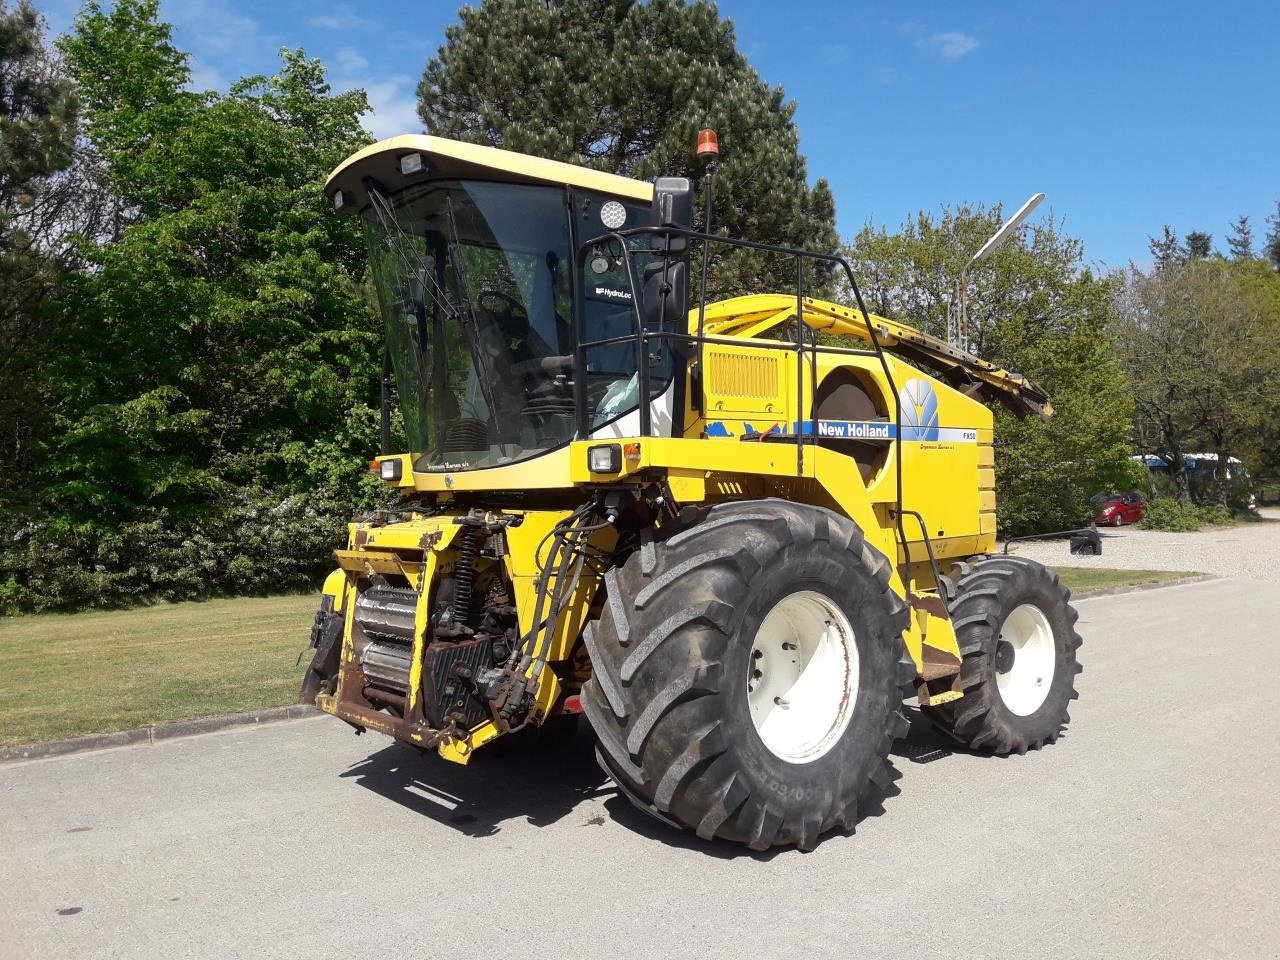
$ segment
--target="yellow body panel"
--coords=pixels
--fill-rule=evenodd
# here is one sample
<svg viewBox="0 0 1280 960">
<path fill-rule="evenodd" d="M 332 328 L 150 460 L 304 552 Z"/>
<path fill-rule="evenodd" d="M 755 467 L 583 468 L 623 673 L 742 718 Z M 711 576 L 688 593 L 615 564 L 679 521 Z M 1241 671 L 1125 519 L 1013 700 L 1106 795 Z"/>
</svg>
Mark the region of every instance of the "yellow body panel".
<svg viewBox="0 0 1280 960">
<path fill-rule="evenodd" d="M 363 183 L 365 177 L 373 177 L 390 192 L 422 177 L 417 175 L 406 177 L 400 171 L 400 157 L 413 152 L 423 154 L 430 176 L 441 177 L 568 185 L 615 195 L 648 203 L 653 197 L 653 184 L 561 162 L 534 157 L 486 146 L 450 140 L 422 134 L 407 134 L 379 141 L 352 155 L 331 173 L 325 185 L 326 195 L 332 198 L 338 190 L 351 197 L 354 208 L 359 209 L 367 204 Z"/>
</svg>

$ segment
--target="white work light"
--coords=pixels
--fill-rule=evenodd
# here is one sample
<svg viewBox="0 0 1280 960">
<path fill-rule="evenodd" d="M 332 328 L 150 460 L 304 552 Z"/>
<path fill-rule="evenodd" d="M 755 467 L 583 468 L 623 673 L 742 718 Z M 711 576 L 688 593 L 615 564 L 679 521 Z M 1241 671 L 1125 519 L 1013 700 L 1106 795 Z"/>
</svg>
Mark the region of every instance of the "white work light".
<svg viewBox="0 0 1280 960">
<path fill-rule="evenodd" d="M 391 482 L 399 481 L 401 479 L 403 467 L 402 462 L 399 458 L 393 458 L 380 461 L 379 466 L 379 475 L 381 480 Z"/>
<path fill-rule="evenodd" d="M 421 153 L 413 152 L 402 156 L 399 163 L 402 175 L 409 176 L 421 173 L 425 170 L 425 161 Z"/>
<path fill-rule="evenodd" d="M 600 210 L 600 217 L 604 226 L 611 230 L 615 230 L 623 226 L 627 218 L 627 212 L 625 207 L 617 201 L 610 200 L 604 203 Z"/>
<path fill-rule="evenodd" d="M 621 470 L 622 460 L 622 451 L 619 443 L 593 446 L 588 449 L 588 467 L 591 473 L 616 473 Z"/>
</svg>

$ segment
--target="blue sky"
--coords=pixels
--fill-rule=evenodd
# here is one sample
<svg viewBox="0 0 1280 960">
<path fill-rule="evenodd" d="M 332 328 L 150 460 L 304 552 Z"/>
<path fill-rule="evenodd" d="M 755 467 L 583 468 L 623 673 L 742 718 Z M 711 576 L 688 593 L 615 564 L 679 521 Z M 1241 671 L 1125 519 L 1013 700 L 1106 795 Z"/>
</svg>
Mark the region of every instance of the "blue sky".
<svg viewBox="0 0 1280 960">
<path fill-rule="evenodd" d="M 1248 213 L 1259 238 L 1280 194 L 1280 114 L 1276 97 L 1280 50 L 1280 5 L 1264 0 L 1209 2 L 839 2 L 835 0 L 725 0 L 719 9 L 735 23 L 740 46 L 767 82 L 781 84 L 798 104 L 797 120 L 811 176 L 827 176 L 836 194 L 841 234 L 850 235 L 869 219 L 894 226 L 913 211 L 957 204 L 1004 202 L 1009 211 L 1038 189 L 1047 193 L 1046 208 L 1084 241 L 1087 260 L 1110 266 L 1149 259 L 1146 238 L 1168 221 L 1180 232 L 1206 230 L 1222 248 L 1229 222 Z M 281 46 L 302 46 L 327 61 L 335 85 L 365 87 L 377 112 L 365 122 L 377 136 L 419 129 L 413 87 L 458 9 L 454 1 L 384 2 L 162 0 L 162 14 L 174 24 L 176 42 L 192 54 L 194 85 L 221 88 L 241 74 L 273 71 Z M 68 28 L 78 4 L 74 0 L 35 0 L 56 31 Z"/>
</svg>

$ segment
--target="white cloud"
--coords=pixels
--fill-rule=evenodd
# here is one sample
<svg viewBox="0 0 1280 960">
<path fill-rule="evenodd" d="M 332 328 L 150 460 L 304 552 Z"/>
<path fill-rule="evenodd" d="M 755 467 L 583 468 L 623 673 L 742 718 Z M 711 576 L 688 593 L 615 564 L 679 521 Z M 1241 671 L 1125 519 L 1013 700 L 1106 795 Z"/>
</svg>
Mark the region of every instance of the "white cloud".
<svg viewBox="0 0 1280 960">
<path fill-rule="evenodd" d="M 227 80 L 218 70 L 204 63 L 200 58 L 192 56 L 190 60 L 190 78 L 187 85 L 187 89 L 198 92 L 207 90 L 224 91 L 229 87 Z"/>
<path fill-rule="evenodd" d="M 332 58 L 333 69 L 331 84 L 335 90 L 362 89 L 367 96 L 371 110 L 362 117 L 361 122 L 378 140 L 402 134 L 422 132 L 423 126 L 417 114 L 416 79 L 404 74 L 381 77 L 371 73 L 369 59 L 352 47 L 338 49 Z"/>
<path fill-rule="evenodd" d="M 946 61 L 953 62 L 958 60 L 973 50 L 978 46 L 978 40 L 973 36 L 958 32 L 941 32 L 929 36 L 925 42 L 927 47 L 934 51 Z"/>
<path fill-rule="evenodd" d="M 333 61 L 336 72 L 342 76 L 353 76 L 363 74 L 369 67 L 368 59 L 352 48 L 343 48 L 336 53 Z"/>
<path fill-rule="evenodd" d="M 979 40 L 972 35 L 957 31 L 946 31 L 938 32 L 930 30 L 918 22 L 910 22 L 903 25 L 903 32 L 913 38 L 919 48 L 938 57 L 947 63 L 956 62 L 979 46 Z"/>
<path fill-rule="evenodd" d="M 893 67 L 887 66 L 882 66 L 874 70 L 873 75 L 873 79 L 876 84 L 880 86 L 889 86 L 905 78 L 905 74 Z"/>
<path fill-rule="evenodd" d="M 324 29 L 341 32 L 374 30 L 378 25 L 378 21 L 368 16 L 357 14 L 350 6 L 343 5 L 330 8 L 329 12 L 318 14 L 309 18 L 307 22 L 312 26 Z"/>
<path fill-rule="evenodd" d="M 415 82 L 407 75 L 397 75 L 380 81 L 376 81 L 348 76 L 341 76 L 334 81 L 335 89 L 344 90 L 358 88 L 365 90 L 372 111 L 362 118 L 362 123 L 378 140 L 402 134 L 423 132 L 423 125 L 417 114 L 417 103 Z"/>
<path fill-rule="evenodd" d="M 181 31 L 192 49 L 212 55 L 243 55 L 261 40 L 261 27 L 257 21 L 249 17 L 229 12 L 225 4 L 203 0 L 171 0 L 161 9 L 161 16 L 170 20 L 176 29 Z"/>
</svg>

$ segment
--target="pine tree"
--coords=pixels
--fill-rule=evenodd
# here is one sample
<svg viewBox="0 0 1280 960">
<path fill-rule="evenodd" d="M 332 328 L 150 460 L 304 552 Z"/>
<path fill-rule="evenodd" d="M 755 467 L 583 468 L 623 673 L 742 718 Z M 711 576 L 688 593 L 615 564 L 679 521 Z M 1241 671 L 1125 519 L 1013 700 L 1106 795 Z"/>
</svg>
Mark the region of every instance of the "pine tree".
<svg viewBox="0 0 1280 960">
<path fill-rule="evenodd" d="M 1233 260 L 1250 260 L 1254 258 L 1252 229 L 1247 216 L 1242 215 L 1231 225 L 1231 232 L 1227 241 Z"/>
<path fill-rule="evenodd" d="M 1264 240 L 1263 253 L 1264 257 L 1271 262 L 1276 269 L 1280 269 L 1280 200 L 1276 200 L 1276 211 L 1267 218 L 1268 230 Z"/>
<path fill-rule="evenodd" d="M 4 493 L 23 454 L 24 440 L 39 406 L 31 402 L 29 384 L 30 367 L 40 354 L 37 345 L 49 326 L 44 303 L 59 278 L 66 233 L 61 209 L 68 193 L 58 188 L 57 175 L 71 163 L 77 130 L 78 102 L 71 82 L 44 43 L 43 23 L 31 4 L 25 0 L 12 7 L 0 0 L 0 437 L 0 493 Z"/>
<path fill-rule="evenodd" d="M 1163 228 L 1163 234 L 1161 238 L 1149 237 L 1149 247 L 1157 268 L 1164 268 L 1185 258 L 1185 252 L 1179 242 L 1177 235 L 1167 223 Z"/>
<path fill-rule="evenodd" d="M 765 83 L 737 49 L 732 25 L 706 0 L 488 0 L 459 12 L 459 22 L 446 29 L 446 43 L 427 64 L 418 91 L 420 116 L 430 133 L 584 165 L 644 180 L 657 175 L 690 176 L 698 186 L 704 171 L 693 153 L 698 129 L 716 128 L 722 152 L 715 178 L 714 230 L 722 234 L 830 252 L 837 248 L 833 198 L 824 180 L 811 189 L 793 118 L 795 108 L 781 89 Z M 792 264 L 737 253 L 718 262 L 713 284 L 718 295 L 794 286 Z"/>
<path fill-rule="evenodd" d="M 1185 251 L 1188 258 L 1206 260 L 1212 253 L 1212 235 L 1199 231 L 1189 231 L 1185 239 Z"/>
</svg>

